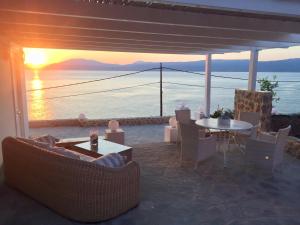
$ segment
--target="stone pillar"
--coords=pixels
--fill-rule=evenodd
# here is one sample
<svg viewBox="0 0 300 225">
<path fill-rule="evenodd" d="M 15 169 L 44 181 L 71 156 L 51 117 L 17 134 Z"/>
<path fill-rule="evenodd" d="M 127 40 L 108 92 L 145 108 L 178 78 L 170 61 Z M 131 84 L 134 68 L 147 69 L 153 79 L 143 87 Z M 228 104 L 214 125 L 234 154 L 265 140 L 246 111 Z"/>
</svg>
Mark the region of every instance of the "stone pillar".
<svg viewBox="0 0 300 225">
<path fill-rule="evenodd" d="M 272 100 L 272 96 L 271 92 L 258 91 L 240 90 L 236 89 L 235 92 L 235 99 L 234 104 L 235 114 L 235 118 L 238 118 L 239 112 L 259 112 L 261 116 L 260 123 L 261 121 L 261 127 L 262 131 L 269 131 L 271 126 L 271 122 Z"/>
</svg>

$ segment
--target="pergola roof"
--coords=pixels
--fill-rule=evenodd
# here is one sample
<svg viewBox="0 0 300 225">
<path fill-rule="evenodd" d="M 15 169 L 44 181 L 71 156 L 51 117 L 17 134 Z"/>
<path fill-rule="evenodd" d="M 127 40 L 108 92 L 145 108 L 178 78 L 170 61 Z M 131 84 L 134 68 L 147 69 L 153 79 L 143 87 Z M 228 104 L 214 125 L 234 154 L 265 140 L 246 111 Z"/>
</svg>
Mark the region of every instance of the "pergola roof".
<svg viewBox="0 0 300 225">
<path fill-rule="evenodd" d="M 0 29 L 6 38 L 24 47 L 53 48 L 133 52 L 197 54 L 235 52 L 256 49 L 287 47 L 300 44 L 300 2 L 294 1 L 267 0 L 263 1 L 255 0 L 248 4 L 244 1 L 232 0 L 223 1 L 219 0 L 171 0 L 167 1 L 91 0 L 13 0 L 0 2 Z"/>
</svg>

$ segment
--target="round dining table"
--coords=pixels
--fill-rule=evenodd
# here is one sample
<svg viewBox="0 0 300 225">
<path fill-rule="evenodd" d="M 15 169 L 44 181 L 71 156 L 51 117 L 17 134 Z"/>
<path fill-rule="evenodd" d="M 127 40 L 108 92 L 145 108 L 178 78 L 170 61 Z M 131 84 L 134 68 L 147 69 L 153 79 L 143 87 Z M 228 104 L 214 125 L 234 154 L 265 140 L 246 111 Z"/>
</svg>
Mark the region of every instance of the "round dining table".
<svg viewBox="0 0 300 225">
<path fill-rule="evenodd" d="M 212 118 L 203 118 L 205 119 L 200 119 L 195 121 L 196 125 L 200 126 L 207 129 L 213 129 L 222 131 L 226 132 L 230 135 L 231 132 L 245 131 L 250 130 L 253 128 L 253 125 L 250 123 L 243 121 L 230 119 L 229 124 L 219 123 L 218 119 Z M 226 147 L 223 151 L 224 157 L 224 167 L 227 167 L 226 151 Z M 229 141 L 231 140 L 228 140 L 228 149 L 229 147 Z"/>
</svg>

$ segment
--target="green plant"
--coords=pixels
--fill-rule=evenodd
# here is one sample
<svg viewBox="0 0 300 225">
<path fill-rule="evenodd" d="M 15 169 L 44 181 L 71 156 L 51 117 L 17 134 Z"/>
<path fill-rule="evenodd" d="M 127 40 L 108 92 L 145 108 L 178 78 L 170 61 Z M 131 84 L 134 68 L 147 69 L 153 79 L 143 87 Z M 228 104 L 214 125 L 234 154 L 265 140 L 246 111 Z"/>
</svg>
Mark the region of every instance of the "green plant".
<svg viewBox="0 0 300 225">
<path fill-rule="evenodd" d="M 277 77 L 276 75 L 273 76 L 273 80 L 271 80 L 267 77 L 263 78 L 257 82 L 260 84 L 260 90 L 263 91 L 267 91 L 271 92 L 272 96 L 272 100 L 276 102 L 277 103 L 280 99 L 277 95 L 276 91 L 275 93 L 275 87 L 276 89 L 279 85 L 277 79 L 276 81 Z"/>
<path fill-rule="evenodd" d="M 213 112 L 213 115 L 212 113 L 211 118 L 217 118 L 221 117 L 224 118 L 228 118 L 233 119 L 234 117 L 234 111 L 229 109 L 224 110 L 224 108 L 221 108 L 218 106 L 217 110 Z"/>
<path fill-rule="evenodd" d="M 218 118 L 222 115 L 223 111 L 223 108 L 219 108 L 219 106 L 216 111 L 215 110 L 211 116 L 211 118 Z"/>
</svg>

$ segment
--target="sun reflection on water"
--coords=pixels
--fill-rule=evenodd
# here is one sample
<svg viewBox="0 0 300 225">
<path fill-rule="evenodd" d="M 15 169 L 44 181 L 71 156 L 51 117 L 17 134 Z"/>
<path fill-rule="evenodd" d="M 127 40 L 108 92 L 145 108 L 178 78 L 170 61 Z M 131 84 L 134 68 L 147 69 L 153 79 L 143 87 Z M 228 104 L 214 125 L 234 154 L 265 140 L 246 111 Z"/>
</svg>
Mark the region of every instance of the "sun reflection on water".
<svg viewBox="0 0 300 225">
<path fill-rule="evenodd" d="M 31 81 L 31 89 L 35 91 L 30 92 L 31 98 L 30 97 L 31 100 L 29 105 L 30 109 L 29 111 L 30 113 L 30 118 L 34 120 L 39 119 L 41 119 L 45 117 L 45 107 L 44 94 L 44 90 L 40 90 L 43 88 L 43 82 L 40 78 L 39 71 L 34 71 L 34 75 Z"/>
</svg>

